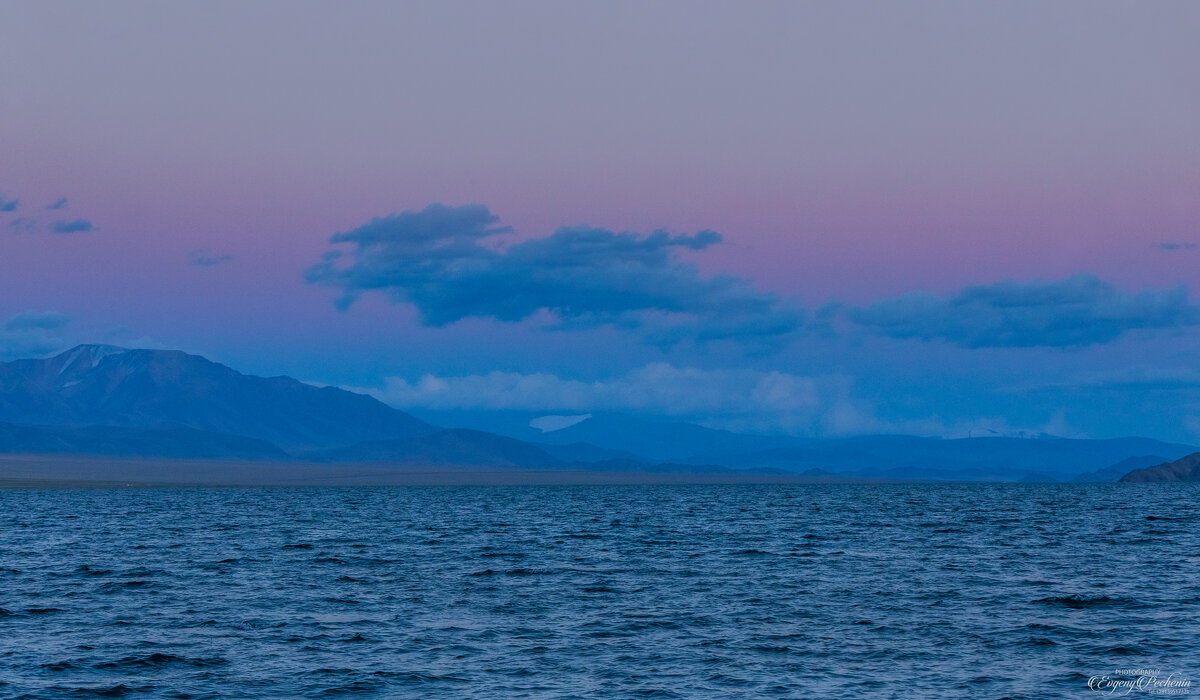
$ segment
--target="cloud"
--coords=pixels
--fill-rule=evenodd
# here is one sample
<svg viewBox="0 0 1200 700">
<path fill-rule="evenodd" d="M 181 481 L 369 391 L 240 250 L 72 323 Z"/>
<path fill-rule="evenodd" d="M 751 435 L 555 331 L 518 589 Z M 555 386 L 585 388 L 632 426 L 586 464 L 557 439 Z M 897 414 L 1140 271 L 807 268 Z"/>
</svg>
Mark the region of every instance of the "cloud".
<svg viewBox="0 0 1200 700">
<path fill-rule="evenodd" d="M 83 232 L 89 232 L 95 230 L 93 223 L 85 219 L 77 219 L 73 220 L 60 220 L 53 223 L 51 229 L 54 234 L 67 234 Z"/>
<path fill-rule="evenodd" d="M 1157 248 L 1163 251 L 1171 252 L 1189 250 L 1193 250 L 1197 248 L 1197 244 L 1192 242 L 1161 242 L 1157 244 Z"/>
<path fill-rule="evenodd" d="M 542 416 L 534 419 L 529 422 L 530 427 L 537 429 L 544 433 L 557 431 L 577 424 L 592 417 L 592 413 L 585 414 L 564 416 L 560 415 L 554 415 Z"/>
<path fill-rule="evenodd" d="M 592 381 L 565 378 L 546 373 L 525 374 L 505 372 L 449 377 L 426 375 L 412 382 L 402 378 L 388 378 L 381 389 L 346 388 L 372 395 L 397 408 L 443 410 L 467 409 L 536 411 L 551 414 L 532 427 L 549 430 L 573 422 L 586 414 L 611 411 L 692 422 L 715 428 L 746 432 L 814 435 L 903 434 L 954 437 L 987 434 L 1021 436 L 1066 429 L 1056 425 L 1014 426 L 1001 417 L 980 417 L 946 421 L 934 414 L 914 419 L 879 418 L 875 405 L 856 395 L 852 378 L 839 374 L 807 376 L 783 372 L 742 369 L 711 370 L 652 363 L 619 376 Z"/>
<path fill-rule="evenodd" d="M 45 227 L 38 219 L 21 216 L 8 221 L 8 227 L 16 233 L 33 233 L 42 230 L 47 230 L 55 234 L 69 234 L 96 231 L 98 229 L 91 220 L 83 218 L 69 219 L 57 219 Z M 61 197 L 46 205 L 45 209 L 49 211 L 65 212 L 69 205 L 68 198 Z M 14 211 L 17 207 L 17 200 L 6 200 L 0 196 L 0 212 L 7 211 Z"/>
<path fill-rule="evenodd" d="M 847 319 L 881 334 L 895 338 L 943 341 L 966 348 L 1033 347 L 1077 347 L 1109 342 L 1137 329 L 1176 329 L 1200 323 L 1200 308 L 1190 303 L 1186 287 L 1127 292 L 1091 275 L 1082 274 L 1058 281 L 1001 282 L 989 285 L 967 287 L 952 296 L 943 297 L 921 291 L 846 311 Z"/>
<path fill-rule="evenodd" d="M 188 255 L 189 263 L 194 266 L 209 267 L 218 265 L 233 260 L 235 256 L 228 254 L 216 254 L 207 250 L 194 250 Z"/>
<path fill-rule="evenodd" d="M 498 371 L 486 374 L 451 377 L 424 376 L 413 382 L 400 378 L 388 378 L 383 388 L 366 391 L 398 408 L 524 410 L 566 413 L 578 415 L 603 411 L 628 411 L 702 422 L 715 427 L 754 430 L 782 430 L 799 433 L 853 432 L 864 426 L 876 424 L 850 397 L 850 381 L 840 376 L 809 377 L 775 371 L 737 370 L 710 370 L 677 367 L 663 363 L 652 363 L 617 377 L 595 381 L 571 379 L 543 373 L 524 374 Z"/>
<path fill-rule="evenodd" d="M 43 312 L 27 311 L 11 316 L 0 328 L 0 359 L 6 360 L 45 355 L 62 349 L 68 344 L 58 333 L 71 323 L 71 317 L 57 312 Z"/>
<path fill-rule="evenodd" d="M 1011 393 L 1017 393 L 1082 391 L 1120 392 L 1138 394 L 1153 392 L 1188 392 L 1200 390 L 1200 371 L 1189 368 L 1131 367 L 1118 370 L 1089 373 L 1063 381 L 1037 383 L 1017 386 L 1005 390 Z"/>
<path fill-rule="evenodd" d="M 38 329 L 45 330 L 50 330 L 62 328 L 71 322 L 71 316 L 57 312 L 22 312 L 10 318 L 3 326 L 4 331 L 25 331 Z"/>
<path fill-rule="evenodd" d="M 330 243 L 350 247 L 331 251 L 305 272 L 308 282 L 341 288 L 340 308 L 348 308 L 363 292 L 378 291 L 398 302 L 414 304 L 426 325 L 440 327 L 472 316 L 516 323 L 547 311 L 556 319 L 555 329 L 585 328 L 606 325 L 640 333 L 651 342 L 667 346 L 685 339 L 778 339 L 796 330 L 802 321 L 800 310 L 734 276 L 701 277 L 695 266 L 676 258 L 677 251 L 702 251 L 721 241 L 720 235 L 709 230 L 690 235 L 620 233 L 585 226 L 561 228 L 550 236 L 503 245 L 505 235 L 512 232 L 482 205 L 452 207 L 434 203 L 424 209 L 378 218 L 354 230 L 334 235 Z"/>
<path fill-rule="evenodd" d="M 17 233 L 31 233 L 36 231 L 38 226 L 36 220 L 25 217 L 19 217 L 14 219 L 9 223 L 9 227 Z"/>
</svg>

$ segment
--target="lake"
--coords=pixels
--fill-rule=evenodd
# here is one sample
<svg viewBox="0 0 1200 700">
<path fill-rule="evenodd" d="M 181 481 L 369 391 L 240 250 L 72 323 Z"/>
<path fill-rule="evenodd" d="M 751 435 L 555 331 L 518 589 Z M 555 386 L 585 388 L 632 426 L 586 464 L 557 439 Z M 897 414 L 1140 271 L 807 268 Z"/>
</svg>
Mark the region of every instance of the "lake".
<svg viewBox="0 0 1200 700">
<path fill-rule="evenodd" d="M 1099 685 L 1153 670 L 1162 680 L 1200 680 L 1200 484 L 950 484 L 916 483 L 512 486 L 503 487 L 0 489 L 0 697 L 314 698 L 341 695 L 429 698 L 1092 697 Z"/>
</svg>

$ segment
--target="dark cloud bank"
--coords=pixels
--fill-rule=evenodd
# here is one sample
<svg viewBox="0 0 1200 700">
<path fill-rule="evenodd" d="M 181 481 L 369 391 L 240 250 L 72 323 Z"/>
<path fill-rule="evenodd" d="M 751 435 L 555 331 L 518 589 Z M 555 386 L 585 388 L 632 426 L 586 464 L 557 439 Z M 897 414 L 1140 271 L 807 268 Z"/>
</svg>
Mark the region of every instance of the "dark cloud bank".
<svg viewBox="0 0 1200 700">
<path fill-rule="evenodd" d="M 503 247 L 496 244 L 512 231 L 481 205 L 453 207 L 435 204 L 424 209 L 378 218 L 359 228 L 333 236 L 330 243 L 350 245 L 348 250 L 333 250 L 306 272 L 308 282 L 336 286 L 344 292 L 338 304 L 345 309 L 363 292 L 380 291 L 399 301 L 415 304 L 427 326 L 441 326 L 473 316 L 516 322 L 547 310 L 558 318 L 558 329 L 608 325 L 640 332 L 653 342 L 667 345 L 688 338 L 700 341 L 719 339 L 766 340 L 783 338 L 801 326 L 801 311 L 771 294 L 757 290 L 746 280 L 731 276 L 700 277 L 696 267 L 675 257 L 676 250 L 702 251 L 721 241 L 720 235 L 709 230 L 690 235 L 620 233 L 585 226 L 562 228 L 550 236 L 525 240 Z"/>
<path fill-rule="evenodd" d="M 1061 281 L 1007 282 L 967 287 L 952 296 L 943 297 L 921 291 L 846 311 L 849 320 L 887 336 L 931 341 L 938 340 L 969 348 L 1073 347 L 1107 343 L 1138 329 L 1176 329 L 1200 323 L 1200 309 L 1189 302 L 1186 287 L 1127 292 L 1091 275 L 1080 274 Z"/>
<path fill-rule="evenodd" d="M 554 315 L 558 329 L 607 325 L 637 332 L 652 342 L 665 346 L 684 340 L 733 339 L 778 344 L 801 330 L 802 308 L 756 288 L 747 280 L 729 275 L 701 277 L 695 266 L 678 258 L 678 251 L 706 251 L 723 239 L 711 230 L 689 235 L 620 233 L 586 226 L 562 228 L 548 236 L 502 245 L 511 232 L 484 205 L 450 206 L 435 203 L 422 210 L 392 214 L 330 238 L 336 247 L 306 271 L 307 281 L 340 288 L 339 306 L 346 309 L 363 293 L 375 291 L 416 307 L 426 325 L 440 327 L 472 316 L 516 323 L 546 311 Z M 856 326 L 885 337 L 944 342 L 965 348 L 1081 347 L 1111 342 L 1135 330 L 1177 329 L 1200 324 L 1200 308 L 1190 303 L 1186 287 L 1126 292 L 1092 275 L 1080 274 L 1061 280 L 1009 281 L 966 287 L 948 297 L 920 291 L 854 308 L 833 304 L 819 315 L 819 323 Z"/>
<path fill-rule="evenodd" d="M 51 226 L 51 231 L 56 234 L 69 234 L 95 231 L 95 227 L 93 223 L 86 219 L 75 219 L 73 220 L 63 220 L 55 221 Z"/>
</svg>

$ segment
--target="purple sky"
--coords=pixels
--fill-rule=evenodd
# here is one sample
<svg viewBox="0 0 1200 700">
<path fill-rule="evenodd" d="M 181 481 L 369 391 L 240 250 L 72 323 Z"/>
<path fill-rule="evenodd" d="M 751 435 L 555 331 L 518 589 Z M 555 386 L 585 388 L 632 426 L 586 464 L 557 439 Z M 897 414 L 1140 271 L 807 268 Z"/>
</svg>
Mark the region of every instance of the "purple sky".
<svg viewBox="0 0 1200 700">
<path fill-rule="evenodd" d="M 1189 2 L 603 3 L 9 2 L 0 14 L 0 357 L 43 354 L 80 341 L 179 347 L 250 371 L 371 389 L 403 408 L 501 407 L 560 412 L 625 409 L 733 427 L 815 434 L 893 431 L 956 435 L 984 429 L 1098 436 L 1141 434 L 1200 443 L 1200 300 L 1190 288 L 1200 257 L 1200 8 Z M 410 243 L 433 219 L 385 219 L 386 245 L 330 244 L 374 219 L 439 205 L 482 205 L 512 232 L 470 240 L 454 232 L 424 247 Z M 721 243 L 651 245 L 658 229 L 677 237 L 715 230 Z M 338 272 L 313 273 L 324 252 L 341 249 Z M 579 225 L 601 231 L 581 256 Z M 620 242 L 641 241 L 637 260 L 620 257 Z"/>
</svg>

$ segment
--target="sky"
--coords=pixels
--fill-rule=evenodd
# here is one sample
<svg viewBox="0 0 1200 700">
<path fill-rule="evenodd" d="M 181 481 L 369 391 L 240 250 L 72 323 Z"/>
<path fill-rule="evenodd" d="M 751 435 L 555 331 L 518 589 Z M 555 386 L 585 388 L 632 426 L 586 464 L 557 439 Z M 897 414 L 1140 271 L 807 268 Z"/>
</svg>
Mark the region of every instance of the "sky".
<svg viewBox="0 0 1200 700">
<path fill-rule="evenodd" d="M 1200 303 L 1193 281 L 1200 257 L 1200 7 L 1191 2 L 529 2 L 13 2 L 0 5 L 0 359 L 48 355 L 83 342 L 187 350 L 245 371 L 359 389 L 408 410 L 511 409 L 562 415 L 617 411 L 747 431 L 815 435 L 849 434 L 1143 436 L 1200 444 Z"/>
</svg>

